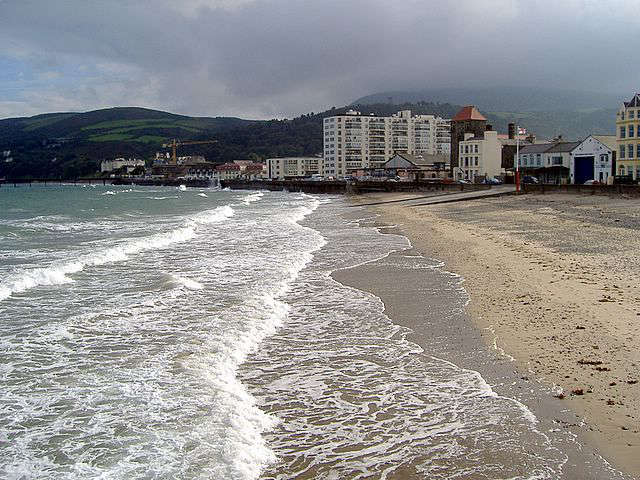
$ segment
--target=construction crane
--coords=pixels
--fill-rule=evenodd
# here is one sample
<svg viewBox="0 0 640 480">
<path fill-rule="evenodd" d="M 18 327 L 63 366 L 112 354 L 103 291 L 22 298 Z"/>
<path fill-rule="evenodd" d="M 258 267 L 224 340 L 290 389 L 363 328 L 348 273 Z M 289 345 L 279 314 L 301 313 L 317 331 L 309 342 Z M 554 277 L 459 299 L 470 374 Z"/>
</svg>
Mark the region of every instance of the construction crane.
<svg viewBox="0 0 640 480">
<path fill-rule="evenodd" d="M 172 143 L 168 143 L 162 144 L 163 148 L 172 148 L 171 163 L 173 165 L 177 165 L 177 147 L 186 145 L 207 144 L 217 143 L 217 140 L 192 141 L 181 141 L 174 139 L 170 142 Z"/>
</svg>

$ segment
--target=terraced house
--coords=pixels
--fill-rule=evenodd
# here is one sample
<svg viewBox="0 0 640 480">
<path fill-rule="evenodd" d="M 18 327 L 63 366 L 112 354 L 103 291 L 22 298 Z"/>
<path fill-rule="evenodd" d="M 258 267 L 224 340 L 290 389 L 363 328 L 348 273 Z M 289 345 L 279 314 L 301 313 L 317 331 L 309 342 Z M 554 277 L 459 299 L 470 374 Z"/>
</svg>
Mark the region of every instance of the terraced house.
<svg viewBox="0 0 640 480">
<path fill-rule="evenodd" d="M 640 179 L 640 94 L 636 94 L 629 102 L 624 102 L 616 116 L 616 127 L 618 152 L 617 169 L 616 174 L 630 176 L 635 180 Z"/>
</svg>

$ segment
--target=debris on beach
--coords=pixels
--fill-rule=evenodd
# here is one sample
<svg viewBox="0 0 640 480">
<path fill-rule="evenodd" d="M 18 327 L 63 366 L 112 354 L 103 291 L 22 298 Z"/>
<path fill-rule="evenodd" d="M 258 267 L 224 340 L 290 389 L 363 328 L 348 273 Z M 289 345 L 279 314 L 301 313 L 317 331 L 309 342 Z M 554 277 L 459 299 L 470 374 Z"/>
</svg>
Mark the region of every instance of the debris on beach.
<svg viewBox="0 0 640 480">
<path fill-rule="evenodd" d="M 598 365 L 602 365 L 603 362 L 598 360 L 589 360 L 582 359 L 577 361 L 577 363 L 581 365 L 591 365 L 595 366 Z"/>
</svg>

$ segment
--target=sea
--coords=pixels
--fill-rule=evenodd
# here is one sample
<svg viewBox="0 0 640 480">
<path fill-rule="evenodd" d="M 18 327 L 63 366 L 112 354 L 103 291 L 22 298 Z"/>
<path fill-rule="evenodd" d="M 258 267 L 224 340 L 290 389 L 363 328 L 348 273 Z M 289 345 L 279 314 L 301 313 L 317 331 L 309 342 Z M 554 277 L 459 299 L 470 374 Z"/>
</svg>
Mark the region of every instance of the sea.
<svg viewBox="0 0 640 480">
<path fill-rule="evenodd" d="M 411 341 L 411 330 L 392 322 L 380 297 L 334 280 L 332 273 L 394 258 L 424 278 L 424 292 L 437 307 L 424 312 L 426 325 L 458 321 L 468 299 L 458 276 L 445 272 L 436 260 L 401 255 L 412 247 L 406 237 L 383 232 L 371 212 L 353 207 L 342 197 L 283 192 L 62 184 L 0 187 L 0 479 L 400 479 L 563 479 L 570 458 L 554 430 L 542 425 L 534 412 L 517 398 L 499 392 L 477 371 L 438 354 Z M 611 470 L 607 478 L 624 478 Z"/>
</svg>

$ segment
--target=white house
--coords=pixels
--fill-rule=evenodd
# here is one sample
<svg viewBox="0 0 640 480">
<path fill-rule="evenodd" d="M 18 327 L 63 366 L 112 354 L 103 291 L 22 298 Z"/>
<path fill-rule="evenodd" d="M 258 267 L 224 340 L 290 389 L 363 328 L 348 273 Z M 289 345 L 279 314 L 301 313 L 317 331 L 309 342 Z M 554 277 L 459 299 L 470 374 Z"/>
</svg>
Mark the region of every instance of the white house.
<svg viewBox="0 0 640 480">
<path fill-rule="evenodd" d="M 502 144 L 498 138 L 498 133 L 492 130 L 483 131 L 483 138 L 476 137 L 471 133 L 464 134 L 464 140 L 458 143 L 459 155 L 459 166 L 456 177 L 474 181 L 478 177 L 485 177 L 483 178 L 496 177 L 502 173 Z"/>
<path fill-rule="evenodd" d="M 608 183 L 610 175 L 612 177 L 613 153 L 615 150 L 616 136 L 596 136 L 590 135 L 571 151 L 570 173 L 571 183 L 582 184 L 588 180 L 595 180 L 604 183 Z"/>
</svg>

